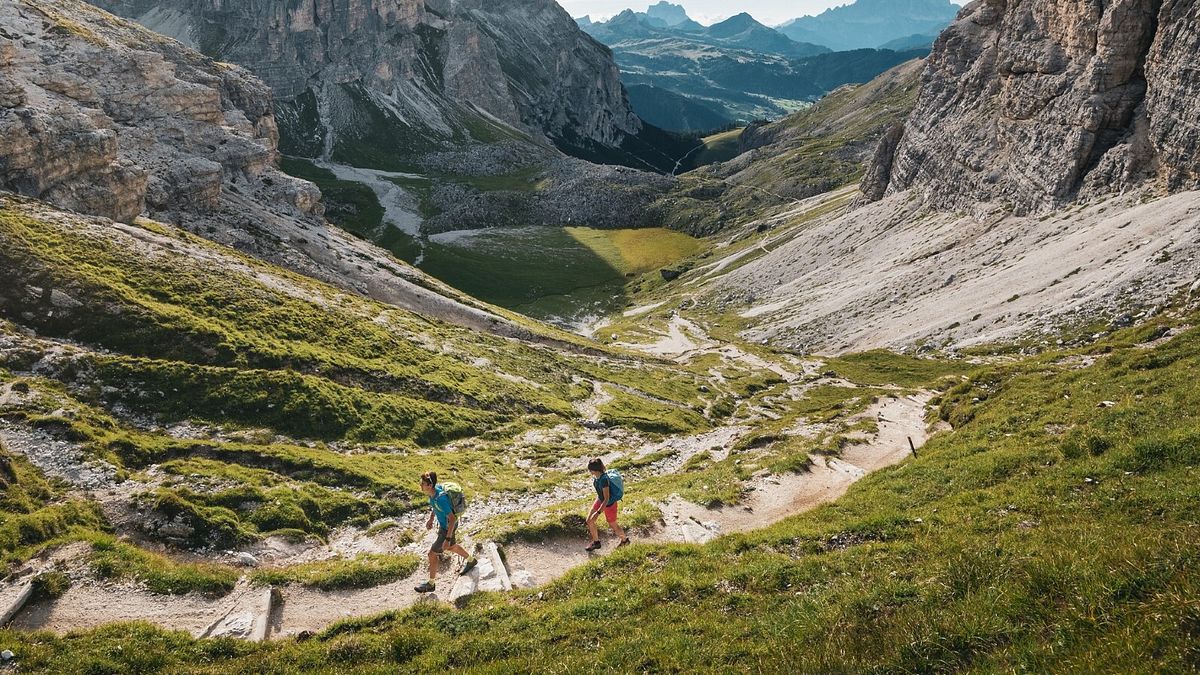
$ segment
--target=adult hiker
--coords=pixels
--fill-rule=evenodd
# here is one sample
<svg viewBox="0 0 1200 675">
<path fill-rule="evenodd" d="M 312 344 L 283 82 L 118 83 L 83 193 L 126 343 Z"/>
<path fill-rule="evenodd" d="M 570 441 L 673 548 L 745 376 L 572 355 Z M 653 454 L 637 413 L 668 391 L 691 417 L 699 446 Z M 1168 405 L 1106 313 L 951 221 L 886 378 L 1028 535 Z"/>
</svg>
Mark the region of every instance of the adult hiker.
<svg viewBox="0 0 1200 675">
<path fill-rule="evenodd" d="M 465 509 L 466 502 L 461 489 L 457 484 L 451 483 L 439 484 L 436 472 L 429 471 L 421 475 L 420 488 L 429 499 L 430 513 L 426 523 L 426 530 L 431 529 L 436 518 L 438 525 L 438 534 L 428 553 L 428 580 L 414 589 L 419 593 L 428 593 L 436 591 L 436 580 L 441 554 L 447 550 L 466 559 L 460 574 L 467 574 L 476 564 L 476 558 L 472 556 L 460 545 L 456 544 L 456 532 L 459 521 L 459 516 Z"/>
<path fill-rule="evenodd" d="M 595 458 L 589 461 L 587 468 L 593 479 L 593 485 L 597 494 L 597 498 L 593 505 L 586 522 L 591 538 L 591 543 L 584 549 L 590 552 L 601 548 L 601 543 L 596 522 L 600 514 L 603 513 L 610 528 L 620 539 L 618 547 L 628 545 L 630 541 L 625 531 L 617 522 L 618 505 L 623 496 L 623 479 L 616 470 L 607 470 L 601 458 Z"/>
</svg>

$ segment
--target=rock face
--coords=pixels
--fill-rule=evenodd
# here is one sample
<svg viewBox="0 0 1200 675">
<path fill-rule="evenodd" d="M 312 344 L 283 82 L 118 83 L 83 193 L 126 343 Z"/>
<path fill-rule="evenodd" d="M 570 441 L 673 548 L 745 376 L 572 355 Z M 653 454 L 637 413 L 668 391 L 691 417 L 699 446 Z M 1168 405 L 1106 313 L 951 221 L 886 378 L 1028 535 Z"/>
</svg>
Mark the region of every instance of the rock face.
<svg viewBox="0 0 1200 675">
<path fill-rule="evenodd" d="M 958 21 L 941 34 L 929 59 L 917 105 L 902 131 L 888 135 L 862 187 L 872 200 L 912 188 L 924 194 L 933 207 L 962 208 L 978 201 L 996 202 L 1020 214 L 1046 211 L 1076 198 L 1115 193 L 1157 177 L 1170 191 L 1199 187 L 1197 149 L 1200 142 L 1200 81 L 1194 76 L 1194 55 L 1200 44 L 1200 6 L 1188 0 L 1109 0 L 1081 3 L 1047 1 L 978 0 L 964 9 Z"/>
<path fill-rule="evenodd" d="M 269 88 L 243 68 L 214 61 L 173 41 L 77 0 L 0 0 L 0 191 L 14 192 L 87 215 L 129 221 L 144 213 L 297 272 L 406 309 L 468 327 L 508 336 L 531 337 L 528 330 L 501 318 L 373 246 L 325 222 L 318 188 L 275 169 L 278 135 Z"/>
<path fill-rule="evenodd" d="M 0 187 L 77 211 L 127 221 L 147 210 L 162 217 L 217 210 L 225 182 L 274 196 L 282 209 L 290 206 L 300 215 L 315 207 L 316 199 L 307 200 L 303 210 L 286 193 L 298 194 L 313 188 L 273 171 L 276 136 L 269 91 L 242 69 L 217 65 L 145 31 L 126 26 L 83 3 L 4 0 L 0 5 L 4 35 L 0 40 Z"/>
<path fill-rule="evenodd" d="M 641 122 L 631 111 L 609 51 L 585 35 L 554 0 L 335 0 L 264 2 L 236 2 L 204 0 L 98 0 L 95 4 L 180 40 L 210 56 L 246 66 L 266 81 L 287 113 L 279 117 L 288 126 L 286 136 L 309 141 L 289 151 L 307 155 L 341 153 L 344 159 L 357 159 L 354 141 L 371 143 L 381 124 L 404 128 L 411 137 L 386 150 L 421 152 L 435 140 L 491 140 L 489 126 L 497 120 L 518 130 L 568 146 L 577 144 L 616 147 L 641 130 Z"/>
</svg>

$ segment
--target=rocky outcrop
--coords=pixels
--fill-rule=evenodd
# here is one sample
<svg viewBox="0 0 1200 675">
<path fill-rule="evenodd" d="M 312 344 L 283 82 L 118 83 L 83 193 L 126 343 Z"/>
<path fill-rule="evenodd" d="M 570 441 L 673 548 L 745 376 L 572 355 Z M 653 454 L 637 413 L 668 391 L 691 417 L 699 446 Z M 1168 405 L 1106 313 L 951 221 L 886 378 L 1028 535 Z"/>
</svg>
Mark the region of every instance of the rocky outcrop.
<svg viewBox="0 0 1200 675">
<path fill-rule="evenodd" d="M 356 141 L 378 146 L 375 136 L 411 136 L 380 150 L 394 154 L 419 154 L 444 148 L 449 141 L 491 141 L 490 123 L 498 122 L 538 138 L 545 137 L 561 145 L 594 144 L 615 148 L 640 131 L 641 123 L 631 110 L 609 51 L 584 34 L 555 0 L 317 0 L 313 2 L 235 3 L 204 0 L 97 0 L 95 4 L 166 34 L 213 57 L 247 66 L 269 84 L 286 113 L 288 136 L 313 141 L 299 149 L 306 154 L 340 154 L 340 162 L 383 165 L 370 151 L 353 147 Z M 379 130 L 380 125 L 400 128 L 399 133 Z"/>
<path fill-rule="evenodd" d="M 72 210 L 128 221 L 146 211 L 165 218 L 196 210 L 216 210 L 225 181 L 265 187 L 264 178 L 280 185 L 295 182 L 272 169 L 277 138 L 269 91 L 240 68 L 217 65 L 172 43 L 79 2 L 3 1 L 0 5 L 6 36 L 0 38 L 0 180 L 0 188 L 35 197 Z"/>
<path fill-rule="evenodd" d="M 77 0 L 0 0 L 0 102 L 0 200 L 11 201 L 3 192 L 13 192 L 81 213 L 127 222 L 145 214 L 294 271 L 420 314 L 500 335 L 539 339 L 536 335 L 398 261 L 380 249 L 326 223 L 317 187 L 275 169 L 278 135 L 269 88 L 243 68 L 219 62 Z"/>
<path fill-rule="evenodd" d="M 923 194 L 934 207 L 963 208 L 980 201 L 997 203 L 1017 213 L 1043 212 L 1079 197 L 1117 193 L 1154 178 L 1173 191 L 1200 186 L 1196 149 L 1200 139 L 1200 81 L 1193 75 L 1200 7 L 1187 0 L 1108 0 L 1085 3 L 1063 3 L 1052 0 L 977 0 L 942 34 L 929 58 L 918 103 L 900 134 L 888 134 L 862 189 L 873 200 L 911 188 Z"/>
</svg>

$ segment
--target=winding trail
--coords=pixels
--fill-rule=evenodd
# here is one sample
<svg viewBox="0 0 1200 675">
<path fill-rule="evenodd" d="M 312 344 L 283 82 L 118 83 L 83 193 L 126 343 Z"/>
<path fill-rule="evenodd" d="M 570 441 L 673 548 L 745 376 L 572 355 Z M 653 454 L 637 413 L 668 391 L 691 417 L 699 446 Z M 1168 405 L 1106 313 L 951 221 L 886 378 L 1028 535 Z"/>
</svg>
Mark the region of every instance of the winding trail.
<svg viewBox="0 0 1200 675">
<path fill-rule="evenodd" d="M 705 543 L 721 535 L 760 529 L 838 499 L 856 482 L 869 473 L 898 463 L 910 454 L 908 438 L 920 449 L 929 437 L 924 420 L 925 409 L 931 394 L 924 393 L 918 396 L 882 400 L 862 415 L 879 419 L 879 431 L 867 443 L 850 447 L 838 458 L 812 457 L 813 464 L 809 471 L 795 474 L 757 476 L 745 487 L 748 493 L 741 504 L 709 508 L 673 496 L 662 506 L 663 522 L 657 529 L 635 537 L 639 542 Z M 539 543 L 518 542 L 505 547 L 505 556 L 512 575 L 528 575 L 534 585 L 547 583 L 596 557 L 610 553 L 617 541 L 610 534 L 600 552 L 589 554 L 583 550 L 584 538 L 561 538 Z"/>
<path fill-rule="evenodd" d="M 460 563 L 456 558 L 444 571 L 436 595 L 421 597 L 412 588 L 424 573 L 424 563 L 412 577 L 372 588 L 330 591 L 291 586 L 276 589 L 276 601 L 264 607 L 264 589 L 252 587 L 244 576 L 232 593 L 215 600 L 196 595 L 166 596 L 153 594 L 133 584 L 80 579 L 58 599 L 36 601 L 23 608 L 10 625 L 20 629 L 64 632 L 101 626 L 115 621 L 146 620 L 168 629 L 183 630 L 197 637 L 222 635 L 249 638 L 259 621 L 265 624 L 267 638 L 315 632 L 343 619 L 403 609 L 419 602 L 451 602 L 474 591 L 535 587 L 553 580 L 597 556 L 583 551 L 584 536 L 533 543 L 518 542 L 504 547 L 503 560 L 495 553 L 472 574 L 458 578 Z M 909 455 L 908 437 L 920 448 L 928 436 L 924 416 L 930 393 L 910 397 L 884 398 L 853 419 L 874 417 L 879 429 L 862 444 L 848 447 L 838 459 L 813 458 L 811 471 L 785 475 L 757 474 L 749 481 L 741 504 L 711 509 L 673 497 L 659 504 L 663 514 L 661 525 L 633 536 L 639 542 L 703 543 L 721 535 L 760 528 L 836 499 L 864 475 L 899 462 Z M 742 425 L 719 428 L 693 437 L 674 437 L 635 451 L 647 455 L 670 446 L 676 452 L 648 469 L 656 475 L 672 473 L 698 453 L 710 453 L 714 459 L 724 456 L 751 427 Z M 525 510 L 528 503 L 500 498 L 479 505 L 491 513 Z M 423 553 L 433 535 L 427 532 L 421 540 L 404 546 L 401 550 Z M 554 491 L 557 499 L 578 498 L 581 485 Z M 598 556 L 610 553 L 616 540 L 609 538 Z M 85 565 L 77 556 L 72 564 Z"/>
</svg>

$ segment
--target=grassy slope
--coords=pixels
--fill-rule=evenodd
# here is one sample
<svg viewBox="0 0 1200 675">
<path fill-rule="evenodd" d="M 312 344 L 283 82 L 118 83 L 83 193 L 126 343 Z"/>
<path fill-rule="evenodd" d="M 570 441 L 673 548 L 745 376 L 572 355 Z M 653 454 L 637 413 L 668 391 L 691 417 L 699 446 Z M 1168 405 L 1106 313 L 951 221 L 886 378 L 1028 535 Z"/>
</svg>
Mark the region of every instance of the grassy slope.
<svg viewBox="0 0 1200 675">
<path fill-rule="evenodd" d="M 886 72 L 868 84 L 838 89 L 809 108 L 754 131 L 757 156 L 754 162 L 707 166 L 683 175 L 677 188 L 655 206 L 664 223 L 670 227 L 699 234 L 711 233 L 728 226 L 729 213 L 736 214 L 742 223 L 790 201 L 822 193 L 858 180 L 883 131 L 890 125 L 903 120 L 914 105 L 921 71 L 920 62 L 911 62 Z"/>
<path fill-rule="evenodd" d="M 25 667 L 67 671 L 87 662 L 108 667 L 223 672 L 290 672 L 295 668 L 425 672 L 449 666 L 571 671 L 604 666 L 616 670 L 930 671 L 934 670 L 1183 671 L 1200 666 L 1196 637 L 1200 627 L 1200 513 L 1194 507 L 1200 494 L 1200 387 L 1200 331 L 1193 330 L 1154 350 L 1132 347 L 1145 332 L 1129 331 L 1096 348 L 1097 364 L 1080 370 L 1051 356 L 985 368 L 943 395 L 939 414 L 958 428 L 933 440 L 916 459 L 865 478 L 837 503 L 755 533 L 724 538 L 706 546 L 636 546 L 582 568 L 538 594 L 475 597 L 463 612 L 435 605 L 343 624 L 310 641 L 254 645 L 202 642 L 140 626 L 115 627 L 66 638 L 8 633 L 3 642 L 16 645 Z M 133 640 L 143 646 L 133 654 L 114 647 Z"/>
<path fill-rule="evenodd" d="M 515 462 L 532 449 L 513 446 L 512 439 L 530 428 L 574 420 L 573 402 L 591 395 L 590 378 L 620 383 L 645 396 L 697 407 L 700 377 L 640 362 L 600 361 L 449 326 L 361 298 L 256 261 L 177 230 L 147 221 L 130 228 L 50 212 L 25 199 L 0 199 L 0 263 L 7 277 L 0 294 L 0 390 L 25 392 L 0 404 L 0 416 L 45 430 L 116 466 L 118 479 L 139 479 L 139 472 L 156 464 L 168 478 L 159 488 L 131 486 L 154 511 L 194 527 L 188 546 L 229 546 L 276 532 L 320 537 L 338 525 L 365 525 L 411 508 L 417 474 L 431 468 L 448 473 L 475 492 L 540 489 L 566 477 L 561 471 L 540 471 L 534 479 Z M 3 554 L 10 563 L 25 560 L 45 543 L 81 540 L 103 547 L 103 524 L 89 506 L 62 499 L 17 462 L 16 477 L 33 497 L 4 506 L 0 520 Z M 108 556 L 125 568 L 162 569 L 136 577 L 168 576 L 168 564 L 131 554 Z M 200 427 L 199 438 L 173 437 L 161 427 L 183 421 Z M 61 354 L 32 373 L 30 368 L 47 353 Z M 211 580 L 193 574 L 196 588 L 212 589 Z"/>
<path fill-rule="evenodd" d="M 744 127 L 741 127 L 710 135 L 702 139 L 703 147 L 692 154 L 681 170 L 688 171 L 703 166 L 728 161 L 736 157 L 740 152 L 740 138 Z"/>
<path fill-rule="evenodd" d="M 445 244 L 431 241 L 426 247 L 422 269 L 473 296 L 504 307 L 514 308 L 536 318 L 565 317 L 584 308 L 598 307 L 589 311 L 594 315 L 598 310 L 617 311 L 622 307 L 623 288 L 630 278 L 654 272 L 694 253 L 700 248 L 701 242 L 681 233 L 657 228 L 632 230 L 596 230 L 588 228 L 539 227 L 514 230 L 499 228 L 475 232 L 468 242 Z M 546 260 L 554 260 L 557 264 L 547 265 Z"/>
</svg>

